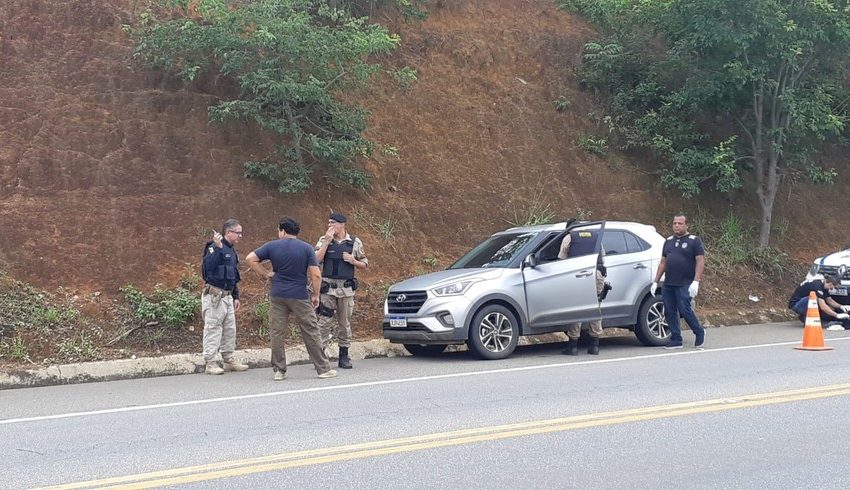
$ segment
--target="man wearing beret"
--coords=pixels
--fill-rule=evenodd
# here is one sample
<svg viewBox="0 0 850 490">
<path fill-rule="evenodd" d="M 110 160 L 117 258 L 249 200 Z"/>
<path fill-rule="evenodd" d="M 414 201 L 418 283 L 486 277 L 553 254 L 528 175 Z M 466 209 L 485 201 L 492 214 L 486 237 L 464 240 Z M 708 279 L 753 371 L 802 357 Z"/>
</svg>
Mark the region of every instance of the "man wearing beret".
<svg viewBox="0 0 850 490">
<path fill-rule="evenodd" d="M 315 245 L 316 255 L 322 270 L 321 298 L 318 312 L 319 326 L 323 341 L 328 344 L 335 336 L 339 346 L 339 356 L 338 367 L 351 370 L 352 366 L 348 351 L 352 340 L 351 320 L 354 309 L 354 296 L 358 285 L 355 276 L 355 269 L 364 269 L 369 265 L 360 239 L 346 232 L 347 216 L 337 212 L 329 214 L 327 231 Z"/>
</svg>

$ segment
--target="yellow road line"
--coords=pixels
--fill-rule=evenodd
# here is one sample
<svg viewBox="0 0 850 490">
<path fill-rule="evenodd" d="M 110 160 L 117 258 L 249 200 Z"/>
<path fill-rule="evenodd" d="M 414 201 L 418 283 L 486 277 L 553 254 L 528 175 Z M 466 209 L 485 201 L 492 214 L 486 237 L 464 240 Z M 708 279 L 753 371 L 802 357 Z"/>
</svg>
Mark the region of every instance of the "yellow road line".
<svg viewBox="0 0 850 490">
<path fill-rule="evenodd" d="M 216 479 L 236 477 L 297 467 L 343 461 L 467 444 L 556 432 L 698 414 L 841 396 L 850 395 L 850 383 L 829 386 L 741 396 L 733 399 L 717 399 L 608 412 L 446 432 L 295 452 L 202 465 L 47 487 L 52 489 L 109 488 L 142 489 L 199 482 Z"/>
</svg>

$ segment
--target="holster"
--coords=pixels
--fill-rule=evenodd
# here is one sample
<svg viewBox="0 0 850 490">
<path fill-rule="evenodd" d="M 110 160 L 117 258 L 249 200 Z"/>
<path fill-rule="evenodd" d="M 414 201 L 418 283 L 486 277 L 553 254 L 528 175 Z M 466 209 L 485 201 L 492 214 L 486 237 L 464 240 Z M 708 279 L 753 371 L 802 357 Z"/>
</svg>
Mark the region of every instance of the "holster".
<svg viewBox="0 0 850 490">
<path fill-rule="evenodd" d="M 323 280 L 322 280 L 320 288 L 320 293 L 324 294 L 328 292 L 330 288 L 330 284 L 327 282 Z"/>
<path fill-rule="evenodd" d="M 353 279 L 346 279 L 344 282 L 344 287 L 349 287 L 353 290 L 351 291 L 356 291 L 358 288 L 358 282 L 356 278 L 351 278 Z"/>
<path fill-rule="evenodd" d="M 333 317 L 335 313 L 335 310 L 320 303 L 320 304 L 316 309 L 316 311 L 317 315 L 327 317 Z"/>
<path fill-rule="evenodd" d="M 609 291 L 613 289 L 610 283 L 606 281 L 605 280 L 602 290 L 598 295 L 598 301 L 601 301 L 600 302 L 606 298 Z"/>
</svg>

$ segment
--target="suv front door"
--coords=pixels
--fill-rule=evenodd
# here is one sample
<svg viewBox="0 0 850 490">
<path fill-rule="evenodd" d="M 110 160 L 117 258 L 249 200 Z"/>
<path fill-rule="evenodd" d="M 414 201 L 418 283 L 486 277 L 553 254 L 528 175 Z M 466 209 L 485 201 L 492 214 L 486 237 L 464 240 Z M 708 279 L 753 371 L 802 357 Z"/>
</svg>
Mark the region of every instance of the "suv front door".
<svg viewBox="0 0 850 490">
<path fill-rule="evenodd" d="M 532 333 L 562 330 L 570 323 L 580 321 L 588 321 L 599 318 L 599 314 L 595 282 L 597 255 L 589 255 L 542 263 L 534 267 L 526 267 L 523 271 L 529 323 L 529 329 Z"/>
<path fill-rule="evenodd" d="M 640 299 L 645 289 L 652 281 L 652 259 L 649 245 L 628 231 L 612 229 L 606 229 L 602 241 L 605 252 L 604 262 L 607 269 L 607 281 L 611 284 L 612 288 L 601 305 L 606 324 L 615 325 L 627 325 L 635 315 L 635 309 L 640 306 Z"/>
</svg>

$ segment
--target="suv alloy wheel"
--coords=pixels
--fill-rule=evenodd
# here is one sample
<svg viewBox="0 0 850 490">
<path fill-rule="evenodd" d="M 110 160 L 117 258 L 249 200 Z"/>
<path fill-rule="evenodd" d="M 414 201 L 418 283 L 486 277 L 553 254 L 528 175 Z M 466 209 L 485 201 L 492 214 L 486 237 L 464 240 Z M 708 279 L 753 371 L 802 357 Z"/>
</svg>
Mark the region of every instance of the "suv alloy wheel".
<svg viewBox="0 0 850 490">
<path fill-rule="evenodd" d="M 515 350 L 519 336 L 518 321 L 510 310 L 498 304 L 489 304 L 481 308 L 475 315 L 471 324 L 467 343 L 469 348 L 474 354 L 483 359 L 493 360 L 506 358 Z"/>
</svg>

